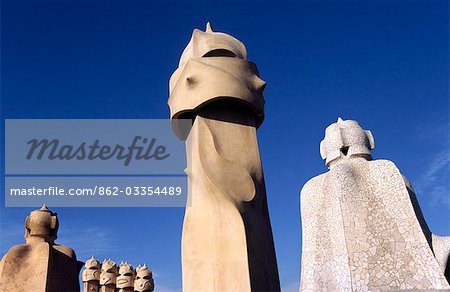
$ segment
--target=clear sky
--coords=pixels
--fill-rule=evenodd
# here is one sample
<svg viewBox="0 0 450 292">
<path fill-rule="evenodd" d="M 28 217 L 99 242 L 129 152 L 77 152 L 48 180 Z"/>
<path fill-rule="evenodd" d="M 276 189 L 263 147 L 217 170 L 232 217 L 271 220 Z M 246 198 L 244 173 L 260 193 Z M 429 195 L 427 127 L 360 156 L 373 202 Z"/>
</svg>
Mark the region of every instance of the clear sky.
<svg viewBox="0 0 450 292">
<path fill-rule="evenodd" d="M 327 171 L 319 153 L 319 143 L 324 135 L 324 129 L 340 116 L 345 119 L 355 119 L 366 129 L 371 129 L 375 139 L 374 159 L 388 159 L 393 161 L 414 186 L 427 222 L 434 233 L 450 235 L 449 68 L 449 1 L 218 2 L 90 1 L 2 1 L 1 20 L 1 110 L 3 118 L 168 118 L 168 79 L 177 66 L 181 52 L 188 42 L 194 28 L 204 28 L 206 22 L 211 21 L 214 30 L 232 34 L 246 44 L 250 60 L 256 63 L 265 82 L 266 118 L 258 132 L 260 149 L 266 180 L 268 201 L 282 285 L 285 291 L 297 291 L 299 278 L 301 249 L 301 226 L 299 208 L 299 191 L 307 180 Z M 145 261 L 154 271 L 157 291 L 175 291 L 181 288 L 180 242 L 184 210 L 180 208 L 54 208 L 60 216 L 59 243 L 73 247 L 83 262 L 93 254 L 102 259 L 127 260 L 135 265 Z M 5 208 L 1 195 L 0 255 L 13 245 L 23 242 L 23 221 L 32 208 Z"/>
</svg>

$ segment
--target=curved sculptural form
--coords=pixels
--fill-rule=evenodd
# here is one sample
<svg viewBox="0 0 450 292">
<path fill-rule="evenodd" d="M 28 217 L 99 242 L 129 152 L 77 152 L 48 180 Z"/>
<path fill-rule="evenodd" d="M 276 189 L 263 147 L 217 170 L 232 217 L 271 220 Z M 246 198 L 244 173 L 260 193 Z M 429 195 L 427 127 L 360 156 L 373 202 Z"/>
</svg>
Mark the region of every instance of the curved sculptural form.
<svg viewBox="0 0 450 292">
<path fill-rule="evenodd" d="M 188 165 L 186 171 L 189 178 L 188 204 L 184 219 L 182 239 L 182 270 L 184 291 L 280 291 L 276 259 L 267 205 L 264 180 L 256 136 L 256 130 L 263 120 L 264 99 L 262 94 L 265 84 L 260 78 L 255 64 L 248 62 L 244 45 L 232 36 L 222 33 L 213 32 L 208 23 L 206 31 L 194 30 L 191 40 L 182 55 L 179 66 L 170 79 L 170 93 L 169 102 L 173 128 L 179 137 L 186 140 Z M 179 119 L 193 119 L 192 129 L 186 129 L 180 126 Z"/>
<path fill-rule="evenodd" d="M 450 288 L 444 275 L 449 255 L 450 240 L 432 235 L 420 211 L 413 188 L 392 162 L 387 160 L 371 160 L 371 151 L 374 147 L 374 141 L 370 131 L 364 131 L 356 121 L 338 119 L 337 123 L 330 125 L 325 132 L 325 137 L 320 146 L 321 155 L 330 171 L 309 180 L 301 190 L 302 238 L 301 291 L 369 291 L 411 289 L 437 289 Z"/>
<path fill-rule="evenodd" d="M 99 285 L 100 283 L 100 292 L 115 292 L 116 290 L 116 285 L 118 273 L 119 272 L 118 268 L 116 264 L 113 260 L 109 259 L 107 260 L 105 259 L 102 264 L 101 269 L 100 280 Z"/>
<path fill-rule="evenodd" d="M 134 291 L 137 292 L 150 292 L 154 291 L 154 284 L 152 271 L 148 268 L 146 264 L 142 265 L 144 266 L 139 265 L 136 269 L 136 276 L 134 282 Z"/>
<path fill-rule="evenodd" d="M 84 286 L 84 292 L 97 292 L 98 290 L 100 278 L 101 269 L 101 265 L 99 261 L 92 256 L 89 260 L 87 260 L 85 264 L 85 268 L 82 273 L 82 279 Z"/>
<path fill-rule="evenodd" d="M 129 291 L 133 292 L 134 290 L 134 286 L 135 272 L 133 268 L 130 264 L 126 262 L 124 263 L 122 262 L 119 267 L 118 277 L 117 278 L 116 291 L 119 292 L 125 292 Z"/>
<path fill-rule="evenodd" d="M 154 291 L 154 283 L 152 275 L 152 271 L 148 268 L 146 264 L 140 265 L 134 270 L 131 264 L 127 262 L 121 262 L 118 268 L 116 263 L 110 259 L 104 260 L 102 265 L 101 263 L 93 257 L 86 262 L 82 275 L 82 280 L 84 284 L 84 292 L 109 292 L 124 292 L 128 291 L 143 292 L 150 292 Z"/>
<path fill-rule="evenodd" d="M 64 291 L 71 292 L 80 291 L 79 282 L 78 278 L 82 263 L 77 261 L 75 253 L 71 248 L 55 244 L 59 224 L 57 214 L 51 211 L 44 205 L 41 209 L 32 211 L 26 219 L 25 228 L 25 239 L 26 243 L 12 247 L 5 255 L 0 262 L 0 292 L 22 291 L 45 292 L 57 292 Z"/>
</svg>

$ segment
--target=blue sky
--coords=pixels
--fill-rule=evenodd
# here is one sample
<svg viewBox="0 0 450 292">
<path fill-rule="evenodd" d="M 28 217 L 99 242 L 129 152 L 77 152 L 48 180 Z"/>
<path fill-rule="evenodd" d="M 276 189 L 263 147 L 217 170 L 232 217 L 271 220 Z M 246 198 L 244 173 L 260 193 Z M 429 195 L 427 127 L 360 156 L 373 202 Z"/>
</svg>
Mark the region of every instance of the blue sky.
<svg viewBox="0 0 450 292">
<path fill-rule="evenodd" d="M 180 55 L 195 28 L 204 29 L 206 21 L 211 21 L 214 30 L 229 33 L 243 41 L 247 48 L 249 59 L 257 64 L 262 77 L 266 82 L 266 118 L 258 133 L 267 189 L 269 207 L 282 285 L 285 291 L 296 291 L 300 274 L 301 230 L 299 207 L 299 191 L 307 180 L 327 170 L 319 154 L 319 143 L 324 135 L 324 129 L 339 117 L 358 120 L 363 127 L 372 131 L 376 145 L 374 159 L 392 159 L 416 189 L 418 199 L 431 230 L 440 235 L 450 235 L 449 66 L 449 1 L 370 1 L 240 2 L 70 1 L 2 1 L 1 50 L 1 106 L 2 120 L 6 118 L 168 118 L 168 79 L 177 66 Z M 73 247 L 82 261 L 93 254 L 102 259 L 129 260 L 133 265 L 146 261 L 154 271 L 158 291 L 173 291 L 181 288 L 180 242 L 184 210 L 180 208 L 54 208 L 60 216 L 59 243 Z M 10 246 L 23 242 L 23 222 L 31 208 L 4 208 L 4 199 L 1 195 L 0 254 L 4 254 Z"/>
</svg>

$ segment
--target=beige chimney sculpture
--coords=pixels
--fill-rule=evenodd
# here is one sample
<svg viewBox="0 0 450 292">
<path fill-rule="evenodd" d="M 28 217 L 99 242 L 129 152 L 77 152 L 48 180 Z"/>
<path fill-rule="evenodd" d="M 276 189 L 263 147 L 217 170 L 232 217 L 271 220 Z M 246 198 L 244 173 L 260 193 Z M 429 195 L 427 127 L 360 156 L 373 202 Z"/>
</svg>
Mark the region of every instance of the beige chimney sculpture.
<svg viewBox="0 0 450 292">
<path fill-rule="evenodd" d="M 82 263 L 78 262 L 74 251 L 69 247 L 59 245 L 55 244 L 59 223 L 58 218 L 56 213 L 51 211 L 44 205 L 42 208 L 32 211 L 25 221 L 25 239 L 26 243 L 14 246 L 5 254 L 0 263 L 0 292 L 21 291 L 46 292 L 67 291 L 80 291 L 78 278 Z"/>
<path fill-rule="evenodd" d="M 181 56 L 179 66 L 170 79 L 170 96 L 168 102 L 170 109 L 173 128 L 178 137 L 186 141 L 187 152 L 188 200 L 183 226 L 182 243 L 182 267 L 183 291 L 280 291 L 277 265 L 267 205 L 264 179 L 258 147 L 256 131 L 264 119 L 264 99 L 262 93 L 266 83 L 260 77 L 255 64 L 248 61 L 245 46 L 237 39 L 227 34 L 214 32 L 208 24 L 205 32 L 195 29 L 188 45 Z M 192 129 L 187 130 L 180 126 L 179 119 L 193 119 Z"/>
<path fill-rule="evenodd" d="M 122 261 L 118 268 L 116 263 L 110 259 L 104 260 L 100 271 L 100 262 L 93 257 L 85 263 L 85 269 L 82 274 L 83 275 L 82 279 L 84 284 L 84 292 L 125 292 L 129 291 L 144 292 L 150 292 L 154 291 L 154 283 L 152 275 L 152 272 L 145 263 L 143 266 L 139 265 L 135 271 L 130 263 Z"/>
<path fill-rule="evenodd" d="M 101 268 L 100 283 L 100 292 L 115 292 L 116 285 L 118 273 L 118 268 L 116 264 L 113 260 L 109 259 L 107 260 L 105 259 L 102 264 Z"/>
<path fill-rule="evenodd" d="M 134 286 L 135 272 L 133 268 L 129 263 L 125 262 L 125 263 L 121 262 L 117 279 L 116 287 L 118 292 L 133 292 L 134 290 Z"/>
<path fill-rule="evenodd" d="M 89 260 L 87 260 L 85 264 L 85 268 L 82 273 L 82 279 L 84 286 L 84 291 L 87 292 L 97 292 L 98 290 L 100 278 L 101 269 L 101 265 L 99 261 L 97 260 L 92 256 Z"/>
<path fill-rule="evenodd" d="M 363 130 L 356 121 L 339 119 L 325 130 L 325 137 L 320 146 L 321 155 L 330 171 L 307 181 L 301 192 L 302 242 L 301 291 L 375 291 L 409 289 L 450 289 L 444 274 L 449 268 L 448 263 L 450 248 L 450 238 L 438 237 L 431 234 L 420 210 L 413 188 L 392 161 L 385 160 L 371 160 L 371 151 L 374 147 L 374 140 L 370 131 Z"/>
<path fill-rule="evenodd" d="M 149 292 L 154 291 L 154 284 L 152 271 L 148 268 L 146 264 L 142 265 L 144 266 L 139 265 L 136 269 L 136 276 L 134 282 L 134 291 L 137 292 Z"/>
</svg>

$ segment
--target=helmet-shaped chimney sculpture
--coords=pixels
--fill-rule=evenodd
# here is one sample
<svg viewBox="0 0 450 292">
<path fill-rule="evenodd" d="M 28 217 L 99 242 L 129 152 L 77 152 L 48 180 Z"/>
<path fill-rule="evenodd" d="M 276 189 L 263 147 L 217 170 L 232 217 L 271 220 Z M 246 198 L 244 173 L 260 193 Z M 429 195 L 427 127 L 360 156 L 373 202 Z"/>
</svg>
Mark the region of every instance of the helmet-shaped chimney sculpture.
<svg viewBox="0 0 450 292">
<path fill-rule="evenodd" d="M 98 290 L 99 283 L 100 279 L 101 267 L 101 263 L 96 259 L 95 259 L 93 255 L 89 260 L 87 260 L 85 264 L 85 268 L 82 273 L 82 279 L 84 288 L 84 292 L 97 292 Z"/>
<path fill-rule="evenodd" d="M 0 261 L 0 291 L 31 291 L 35 292 L 54 291 L 79 291 L 80 287 L 79 282 L 79 273 L 83 263 L 78 261 L 75 253 L 73 249 L 67 246 L 56 244 L 57 235 L 59 224 L 57 213 L 49 210 L 45 204 L 41 208 L 33 211 L 26 217 L 25 224 L 25 244 L 19 244 L 10 248 Z"/>
<path fill-rule="evenodd" d="M 251 111 L 256 118 L 256 127 L 260 125 L 264 118 L 264 99 L 262 93 L 266 84 L 259 76 L 259 73 L 255 64 L 247 61 L 247 55 L 245 47 L 240 41 L 230 35 L 213 31 L 209 23 L 205 32 L 195 29 L 188 45 L 181 56 L 179 66 L 170 78 L 169 87 L 170 96 L 168 102 L 170 108 L 172 123 L 175 132 L 181 139 L 185 139 L 188 133 L 180 127 L 177 119 L 190 118 L 204 106 L 218 100 L 232 100 L 240 103 Z"/>
<path fill-rule="evenodd" d="M 116 286 L 118 291 L 122 292 L 127 291 L 133 291 L 134 285 L 135 272 L 133 268 L 129 263 L 125 262 L 125 263 L 121 262 L 119 269 Z"/>
<path fill-rule="evenodd" d="M 32 241 L 36 237 L 44 239 L 47 242 L 53 244 L 57 237 L 57 233 L 59 225 L 57 213 L 50 211 L 45 204 L 39 209 L 32 211 L 29 216 L 27 216 L 25 224 L 25 238 L 26 242 Z"/>
<path fill-rule="evenodd" d="M 188 199 L 183 227 L 182 244 L 182 257 L 183 291 L 280 291 L 276 259 L 267 205 L 263 173 L 259 153 L 256 131 L 264 119 L 264 104 L 263 91 L 266 83 L 260 78 L 255 64 L 248 61 L 245 47 L 239 40 L 225 33 L 214 32 L 208 23 L 206 31 L 194 30 L 192 37 L 181 57 L 178 67 L 171 77 L 169 87 L 170 96 L 168 102 L 170 109 L 173 129 L 180 139 L 186 140 L 187 154 L 187 172 L 189 180 Z M 182 126 L 183 119 L 187 119 L 192 128 Z"/>
<path fill-rule="evenodd" d="M 357 121 L 351 120 L 343 120 L 339 117 L 336 123 L 334 123 L 327 127 L 325 131 L 325 137 L 320 144 L 320 152 L 322 159 L 326 160 L 327 167 L 330 167 L 332 163 L 340 159 L 344 159 L 354 157 L 364 157 L 370 160 L 371 158 L 371 150 L 373 150 L 375 145 L 371 131 L 362 129 Z"/>
<path fill-rule="evenodd" d="M 100 291 L 103 292 L 115 291 L 116 283 L 117 282 L 118 268 L 115 262 L 110 259 L 107 260 L 105 259 L 102 264 L 101 268 L 100 283 Z"/>
<path fill-rule="evenodd" d="M 388 160 L 372 160 L 371 151 L 374 147 L 374 140 L 370 131 L 363 130 L 356 121 L 340 119 L 325 129 L 325 137 L 321 144 L 320 150 L 322 158 L 326 160 L 328 171 L 309 180 L 301 190 L 302 253 L 300 291 L 304 292 L 327 291 L 433 291 L 450 288 L 447 276 L 450 247 L 450 238 L 434 236 L 429 229 L 422 214 L 413 188 L 394 163 Z"/>
<path fill-rule="evenodd" d="M 136 269 L 136 275 L 134 283 L 134 291 L 141 292 L 150 292 L 154 290 L 154 284 L 152 271 L 148 268 L 146 264 L 142 265 L 144 266 L 139 265 Z"/>
<path fill-rule="evenodd" d="M 101 264 L 99 261 L 92 256 L 89 260 L 87 260 L 85 264 L 85 268 L 82 274 L 82 276 L 83 282 L 92 281 L 100 281 Z"/>
</svg>

